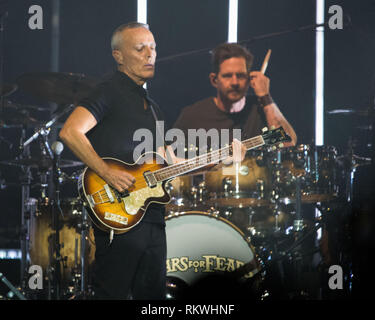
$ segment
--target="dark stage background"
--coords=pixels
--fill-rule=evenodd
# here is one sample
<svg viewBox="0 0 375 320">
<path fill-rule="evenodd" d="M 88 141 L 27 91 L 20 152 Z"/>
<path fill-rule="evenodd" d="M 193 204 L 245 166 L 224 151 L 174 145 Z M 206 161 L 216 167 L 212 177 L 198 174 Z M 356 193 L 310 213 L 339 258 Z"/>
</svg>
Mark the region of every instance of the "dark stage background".
<svg viewBox="0 0 375 320">
<path fill-rule="evenodd" d="M 51 71 L 81 73 L 100 79 L 114 71 L 115 67 L 110 48 L 110 38 L 113 31 L 120 24 L 136 20 L 136 0 L 60 0 L 58 55 L 57 63 L 53 61 L 52 0 L 0 0 L 0 13 L 7 12 L 4 21 L 2 48 L 4 63 L 3 82 L 14 83 L 23 73 Z M 350 15 L 353 26 L 338 30 L 325 29 L 325 109 L 348 108 L 359 110 L 373 106 L 375 91 L 375 0 L 352 1 L 346 0 L 326 0 L 326 22 L 329 18 L 328 9 L 333 4 L 342 6 L 344 13 Z M 255 69 L 259 69 L 268 48 L 273 50 L 266 74 L 271 78 L 271 94 L 297 133 L 299 144 L 312 144 L 314 139 L 315 49 L 315 30 L 290 33 L 265 40 L 251 41 L 248 46 L 255 56 Z M 156 40 L 159 59 L 188 51 L 213 47 L 227 40 L 228 0 L 148 0 L 148 22 Z M 147 84 L 151 95 L 158 102 L 165 114 L 169 125 L 173 124 L 182 108 L 200 99 L 216 93 L 209 83 L 210 61 L 209 52 L 205 52 L 157 62 L 155 78 Z M 239 0 L 238 42 L 265 34 L 283 31 L 315 23 L 315 0 L 310 0 Z M 19 248 L 18 234 L 20 225 L 20 202 L 19 169 L 0 164 L 0 173 L 3 185 L 0 191 L 0 248 Z M 345 115 L 325 115 L 325 144 L 337 147 L 339 154 L 345 154 L 350 137 L 356 141 L 355 153 L 366 157 L 370 155 L 370 131 L 357 129 L 361 125 L 367 125 L 368 118 Z M 20 137 L 20 128 L 0 128 L 0 134 L 7 142 L 0 140 L 0 161 L 14 159 Z M 43 30 L 30 30 L 28 26 L 28 10 L 31 5 L 40 5 L 43 9 Z M 55 107 L 18 90 L 7 99 L 17 103 L 31 104 L 51 108 Z M 31 195 L 38 198 L 38 177 L 35 171 L 33 177 Z M 70 197 L 76 196 L 74 186 L 65 184 L 63 196 Z M 33 116 L 41 120 L 49 120 L 50 112 L 33 112 Z M 373 184 L 366 171 L 361 175 L 369 180 L 364 190 L 371 190 Z M 65 148 L 61 157 L 75 160 L 74 156 Z M 35 141 L 30 149 L 32 154 L 38 154 L 38 146 Z M 60 128 L 56 126 L 50 137 L 52 143 Z M 30 136 L 33 130 L 27 130 L 26 137 Z"/>
</svg>

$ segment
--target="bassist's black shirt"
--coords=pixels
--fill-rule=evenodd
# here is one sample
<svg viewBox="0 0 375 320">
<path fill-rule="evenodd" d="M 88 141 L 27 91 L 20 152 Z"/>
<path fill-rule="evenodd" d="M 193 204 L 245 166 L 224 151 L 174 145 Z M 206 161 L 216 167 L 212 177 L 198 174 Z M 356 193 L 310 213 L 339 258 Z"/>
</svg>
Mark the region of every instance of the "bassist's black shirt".
<svg viewBox="0 0 375 320">
<path fill-rule="evenodd" d="M 143 141 L 135 141 L 134 134 L 137 130 L 148 130 L 152 133 L 153 139 L 153 152 L 157 149 L 155 144 L 156 136 L 156 124 L 150 107 L 144 108 L 144 102 L 147 97 L 147 91 L 142 87 L 138 85 L 123 72 L 116 71 L 110 79 L 98 85 L 89 96 L 81 101 L 78 105 L 86 108 L 94 116 L 97 121 L 97 125 L 87 133 L 87 137 L 100 157 L 111 157 L 119 159 L 128 163 L 132 163 L 137 159 L 133 159 L 133 155 L 134 149 Z M 153 204 L 149 207 L 143 219 L 145 221 L 159 223 L 164 223 L 164 206 Z M 154 104 L 153 104 L 158 120 L 164 120 L 160 109 Z"/>
</svg>

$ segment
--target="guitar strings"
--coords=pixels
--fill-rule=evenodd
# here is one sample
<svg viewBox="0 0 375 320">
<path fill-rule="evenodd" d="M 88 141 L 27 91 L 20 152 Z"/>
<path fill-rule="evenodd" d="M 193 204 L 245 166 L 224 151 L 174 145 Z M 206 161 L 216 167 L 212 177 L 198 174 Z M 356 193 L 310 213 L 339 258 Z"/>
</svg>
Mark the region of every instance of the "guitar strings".
<svg viewBox="0 0 375 320">
<path fill-rule="evenodd" d="M 222 155 L 228 156 L 228 152 L 233 151 L 231 146 L 227 147 L 217 150 L 213 151 L 207 154 L 202 155 L 182 163 L 172 165 L 162 169 L 155 171 L 155 176 L 157 176 L 159 181 L 165 180 L 169 178 L 187 170 L 192 169 L 191 167 L 196 165 L 200 166 L 204 166 L 207 164 L 222 160 Z M 264 143 L 262 139 L 258 137 L 243 141 L 243 143 L 248 150 L 254 147 L 259 146 L 258 142 L 253 140 L 260 140 L 260 144 Z"/>
<path fill-rule="evenodd" d="M 167 167 L 153 171 L 158 183 L 178 175 L 183 172 L 188 172 L 192 169 L 198 169 L 208 164 L 217 162 L 224 159 L 223 156 L 227 157 L 232 151 L 232 146 L 228 146 L 221 149 L 215 150 L 205 154 L 196 157 L 181 163 L 173 164 Z M 141 189 L 148 186 L 143 174 L 141 175 L 133 175 L 136 181 L 128 191 L 132 193 L 132 189 Z M 94 199 L 96 194 L 101 200 L 99 203 L 94 200 L 96 204 L 102 204 L 110 202 L 110 199 L 105 189 L 101 189 L 91 195 Z M 255 137 L 242 142 L 248 150 L 254 147 L 259 146 L 259 142 L 262 143 L 263 139 L 260 137 Z M 157 164 L 153 164 L 155 165 L 150 165 L 148 169 L 152 171 L 160 166 Z"/>
</svg>

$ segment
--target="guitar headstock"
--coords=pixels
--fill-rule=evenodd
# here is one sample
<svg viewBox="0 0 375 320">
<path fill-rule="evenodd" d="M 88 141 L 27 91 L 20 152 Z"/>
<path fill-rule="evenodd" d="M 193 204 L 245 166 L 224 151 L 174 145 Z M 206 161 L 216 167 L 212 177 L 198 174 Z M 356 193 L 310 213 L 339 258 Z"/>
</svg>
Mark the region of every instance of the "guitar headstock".
<svg viewBox="0 0 375 320">
<path fill-rule="evenodd" d="M 285 130 L 281 127 L 278 128 L 269 130 L 267 129 L 269 128 L 265 128 L 261 131 L 263 131 L 262 137 L 266 145 L 272 146 L 281 143 L 286 142 L 290 142 L 291 138 L 286 134 Z"/>
</svg>

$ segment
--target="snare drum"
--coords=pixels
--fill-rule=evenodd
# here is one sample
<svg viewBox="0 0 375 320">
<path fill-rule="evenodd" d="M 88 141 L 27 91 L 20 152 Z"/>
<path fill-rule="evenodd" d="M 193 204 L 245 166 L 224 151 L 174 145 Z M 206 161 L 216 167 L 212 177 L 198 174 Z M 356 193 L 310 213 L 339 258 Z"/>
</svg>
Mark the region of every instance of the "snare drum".
<svg viewBox="0 0 375 320">
<path fill-rule="evenodd" d="M 65 284 L 72 280 L 74 268 L 79 268 L 81 264 L 81 245 L 82 215 L 82 207 L 81 202 L 77 198 L 72 199 L 65 199 L 61 201 L 62 214 L 55 206 L 55 214 L 59 214 L 59 223 L 60 227 L 59 231 L 60 253 L 62 259 L 61 268 L 61 274 L 62 282 Z M 30 237 L 29 248 L 30 262 L 34 265 L 40 265 L 43 269 L 44 273 L 48 274 L 47 269 L 54 266 L 55 256 L 54 252 L 55 240 L 55 231 L 53 225 L 53 212 L 52 204 L 45 201 L 38 203 L 38 207 L 35 213 L 30 216 L 29 237 Z M 86 243 L 86 249 L 85 256 L 86 266 L 88 266 L 94 261 L 95 251 L 93 229 L 89 227 Z"/>
<path fill-rule="evenodd" d="M 300 176 L 301 184 L 302 202 L 307 203 L 324 202 L 332 200 L 337 196 L 338 190 L 338 170 L 336 161 L 337 151 L 335 147 L 331 146 L 314 146 L 302 144 L 294 147 L 286 148 L 277 151 L 274 163 L 274 169 L 273 176 L 275 183 L 278 187 L 279 197 L 288 202 L 292 202 L 295 197 L 296 185 L 296 178 Z"/>
<path fill-rule="evenodd" d="M 234 163 L 228 166 L 223 164 L 219 164 L 205 174 L 207 192 L 210 197 L 209 205 L 223 207 L 237 207 L 239 208 L 253 206 L 263 206 L 268 204 L 268 194 L 270 190 L 271 172 L 268 167 L 266 161 L 266 156 L 263 150 L 252 150 L 247 153 L 248 155 L 243 161 L 238 164 Z"/>
<path fill-rule="evenodd" d="M 202 211 L 192 211 L 169 215 L 166 219 L 167 255 L 167 276 L 177 278 L 188 286 L 190 286 L 206 276 L 215 272 L 219 273 L 231 272 L 246 264 L 247 266 L 246 274 L 242 275 L 244 279 L 253 277 L 261 271 L 261 261 L 257 258 L 251 245 L 244 235 L 238 228 L 224 218 L 218 217 Z"/>
</svg>

